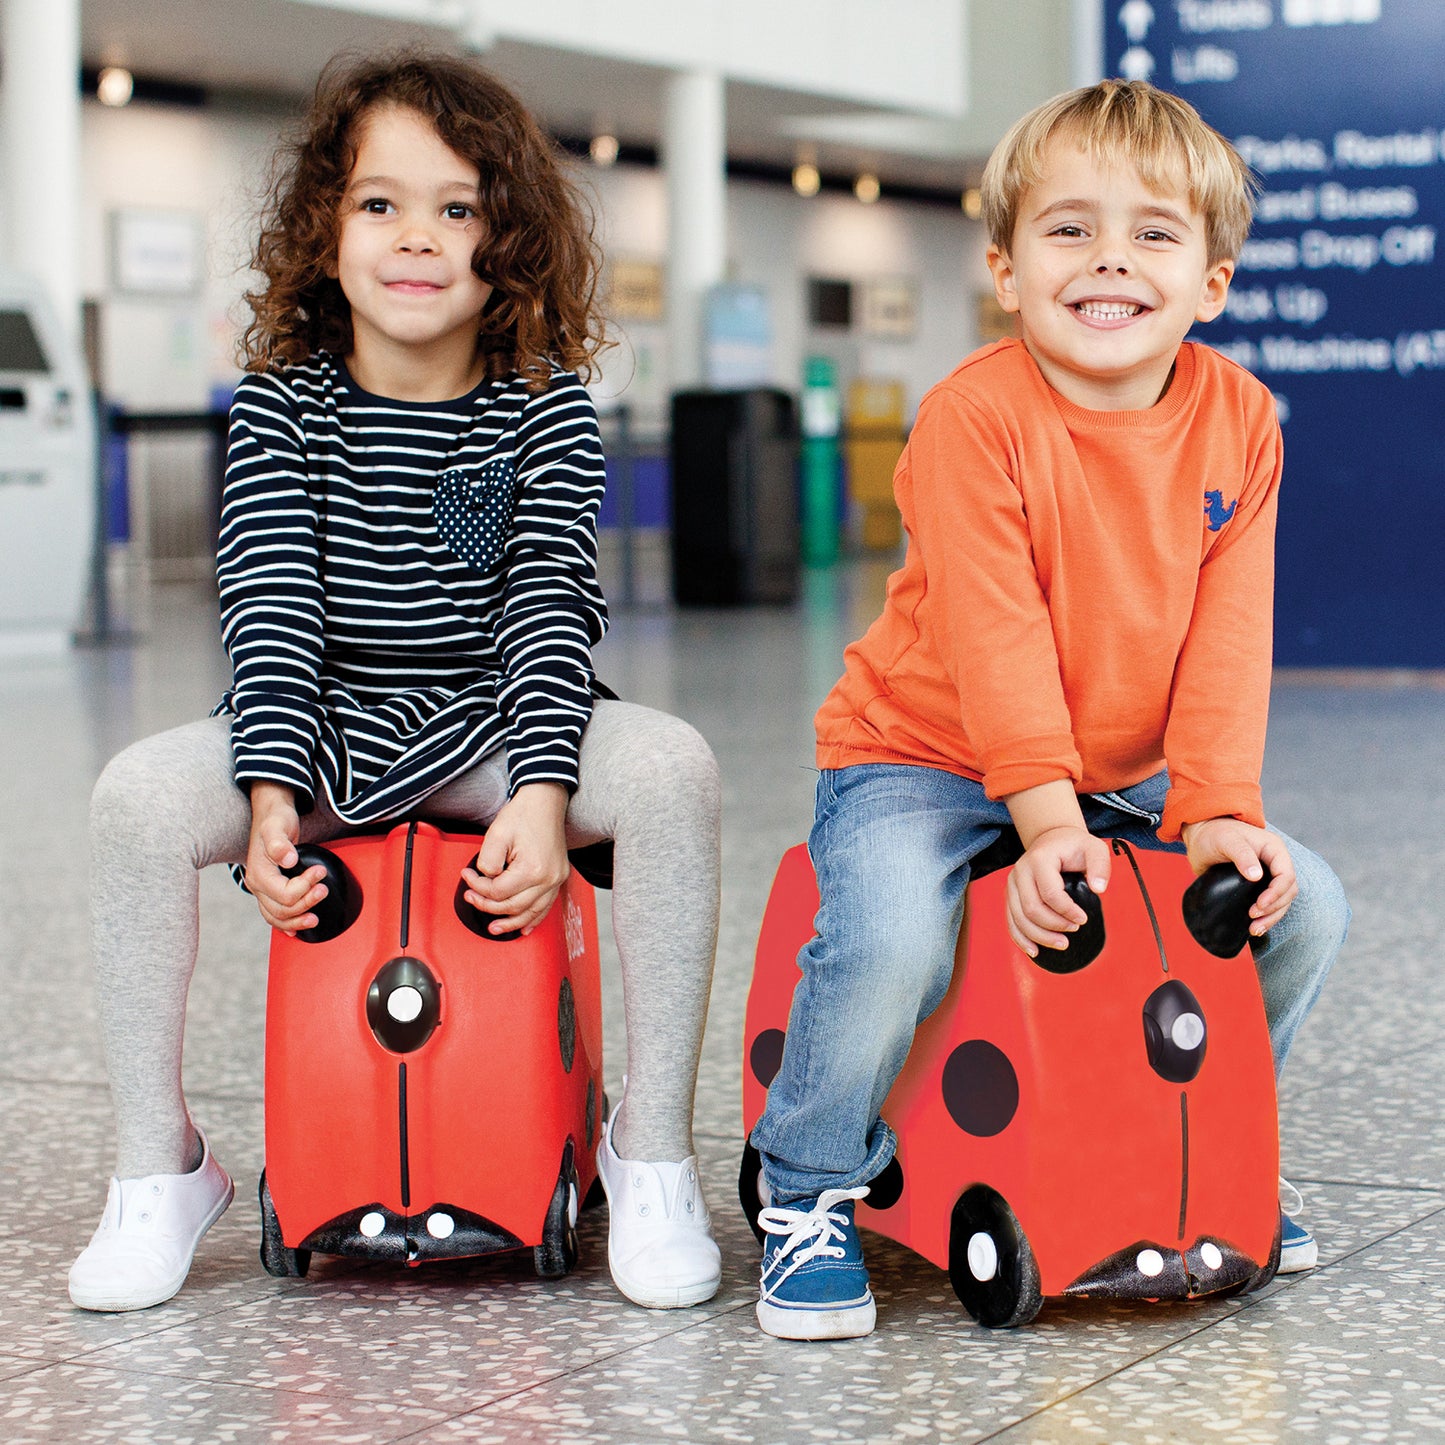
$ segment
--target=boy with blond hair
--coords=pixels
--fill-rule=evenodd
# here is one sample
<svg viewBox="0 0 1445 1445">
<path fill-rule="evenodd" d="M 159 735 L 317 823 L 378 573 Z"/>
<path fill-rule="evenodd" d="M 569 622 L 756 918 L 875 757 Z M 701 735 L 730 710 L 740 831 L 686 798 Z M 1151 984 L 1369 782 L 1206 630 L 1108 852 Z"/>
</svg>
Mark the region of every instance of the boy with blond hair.
<svg viewBox="0 0 1445 1445">
<path fill-rule="evenodd" d="M 893 1156 L 897 1140 L 878 1112 L 904 1062 L 917 1024 L 937 1007 L 949 984 L 972 859 L 1012 827 L 1024 848 L 1008 882 L 1009 932 L 1026 953 L 1062 948 L 1086 915 L 1067 895 L 1061 875 L 1078 872 L 1101 894 L 1111 875 L 1107 836 L 1187 855 L 1196 873 L 1223 861 L 1268 884 L 1251 909 L 1251 942 L 1278 1072 L 1337 955 L 1350 918 L 1340 884 L 1324 861 L 1266 825 L 1260 783 L 1270 680 L 1274 529 L 1283 448 L 1271 394 L 1252 375 L 1184 335 L 1220 314 L 1251 217 L 1251 178 L 1236 152 L 1183 101 L 1142 82 L 1107 81 L 1057 97 L 1017 122 L 995 150 L 982 181 L 990 267 L 999 304 L 1019 317 L 1021 337 L 978 350 L 926 395 L 894 481 L 909 543 L 879 619 L 845 654 L 845 673 L 816 715 L 820 777 L 810 849 L 821 893 L 816 936 L 803 950 L 782 1063 L 754 1133 L 769 1201 L 758 1322 L 783 1338 L 843 1338 L 870 1333 L 876 1315 L 852 1209 Z M 1310 1233 L 1286 1216 L 1281 1270 L 1309 1268 L 1317 1252 Z"/>
</svg>

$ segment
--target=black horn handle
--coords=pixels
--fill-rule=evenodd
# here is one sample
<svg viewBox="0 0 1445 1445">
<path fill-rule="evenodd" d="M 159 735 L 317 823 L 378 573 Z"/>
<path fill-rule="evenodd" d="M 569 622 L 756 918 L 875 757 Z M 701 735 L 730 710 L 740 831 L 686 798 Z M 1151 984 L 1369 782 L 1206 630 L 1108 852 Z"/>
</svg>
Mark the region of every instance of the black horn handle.
<svg viewBox="0 0 1445 1445">
<path fill-rule="evenodd" d="M 1086 913 L 1086 921 L 1067 937 L 1069 941 L 1063 950 L 1040 948 L 1034 962 L 1048 971 L 1061 974 L 1079 971 L 1095 960 L 1102 951 L 1106 941 L 1102 904 L 1099 898 L 1089 887 L 1083 873 L 1063 873 L 1062 878 L 1070 899 Z"/>
<path fill-rule="evenodd" d="M 323 943 L 335 938 L 347 928 L 349 920 L 349 885 L 346 871 L 336 855 L 316 845 L 304 844 L 297 847 L 298 860 L 295 865 L 279 870 L 288 878 L 298 877 L 309 869 L 319 866 L 326 870 L 322 881 L 328 889 L 327 895 L 311 909 L 318 922 L 313 928 L 297 931 L 296 938 L 308 943 Z"/>
<path fill-rule="evenodd" d="M 1267 869 L 1259 880 L 1252 881 L 1245 878 L 1232 863 L 1224 862 L 1213 865 L 1197 878 L 1185 891 L 1182 904 L 1183 918 L 1190 932 L 1201 947 L 1218 957 L 1233 958 L 1250 942 L 1250 908 L 1270 883 L 1271 877 Z"/>
</svg>

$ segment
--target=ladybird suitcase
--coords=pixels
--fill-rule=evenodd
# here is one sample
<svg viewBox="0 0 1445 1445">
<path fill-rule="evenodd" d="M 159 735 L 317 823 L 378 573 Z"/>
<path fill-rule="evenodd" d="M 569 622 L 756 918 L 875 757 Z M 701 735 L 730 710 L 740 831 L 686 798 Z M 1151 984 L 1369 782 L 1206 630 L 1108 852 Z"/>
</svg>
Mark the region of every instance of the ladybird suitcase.
<svg viewBox="0 0 1445 1445">
<path fill-rule="evenodd" d="M 542 923 L 527 936 L 496 940 L 485 933 L 487 921 L 461 898 L 460 872 L 476 855 L 481 838 L 416 821 L 381 836 L 351 836 L 303 853 L 302 866 L 327 865 L 334 902 L 309 935 L 273 934 L 268 981 L 265 1084 L 265 1171 L 261 1178 L 262 1262 L 271 1274 L 304 1275 L 313 1251 L 409 1263 L 532 1247 L 539 1275 L 564 1275 L 576 1260 L 576 1213 L 596 1178 L 593 1147 L 603 1120 L 601 1015 L 595 907 L 591 889 L 575 869 Z"/>
<path fill-rule="evenodd" d="M 1116 840 L 1113 882 L 1100 900 L 1076 884 L 1093 917 L 1067 956 L 1030 960 L 1007 935 L 1004 868 L 971 882 L 953 980 L 941 1005 L 919 1028 L 908 1059 L 881 1112 L 899 1136 L 898 1154 L 856 1209 L 859 1223 L 902 1243 L 949 1271 L 956 1294 L 975 1319 L 992 1326 L 1027 1323 L 1046 1296 L 1181 1298 L 1259 1288 L 1274 1275 L 1279 1249 L 1277 1114 L 1270 1047 L 1256 975 L 1246 948 L 1247 908 L 1264 884 L 1247 885 L 1233 869 L 1211 870 L 1189 895 L 1192 923 L 1216 952 L 1207 952 L 1183 922 L 1181 902 L 1194 876 L 1181 855 L 1136 851 Z M 761 930 L 745 1026 L 744 1125 L 751 1132 L 780 1063 L 800 948 L 810 937 L 819 897 L 806 848 L 798 846 L 782 859 Z M 746 1146 L 739 1195 L 756 1229 L 759 1162 Z"/>
</svg>

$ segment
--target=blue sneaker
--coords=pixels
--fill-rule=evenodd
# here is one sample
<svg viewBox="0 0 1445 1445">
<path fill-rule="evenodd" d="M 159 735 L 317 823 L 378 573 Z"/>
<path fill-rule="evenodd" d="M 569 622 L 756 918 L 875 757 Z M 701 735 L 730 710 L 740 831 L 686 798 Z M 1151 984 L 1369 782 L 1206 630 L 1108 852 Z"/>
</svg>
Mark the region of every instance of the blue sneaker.
<svg viewBox="0 0 1445 1445">
<path fill-rule="evenodd" d="M 1279 1183 L 1279 1189 L 1282 1218 L 1281 1251 L 1277 1274 L 1286 1274 L 1307 1271 L 1318 1263 L 1318 1251 L 1316 1241 L 1308 1229 L 1298 1223 L 1291 1215 L 1303 1207 L 1303 1200 L 1298 1190 L 1281 1176 Z"/>
<path fill-rule="evenodd" d="M 854 1217 L 854 1202 L 869 1193 L 866 1187 L 849 1190 L 827 1190 L 792 1207 L 763 1208 L 757 1222 L 770 1238 L 765 1240 L 757 1318 L 762 1331 L 779 1338 L 809 1340 L 853 1338 L 872 1333 L 876 1313 Z"/>
</svg>

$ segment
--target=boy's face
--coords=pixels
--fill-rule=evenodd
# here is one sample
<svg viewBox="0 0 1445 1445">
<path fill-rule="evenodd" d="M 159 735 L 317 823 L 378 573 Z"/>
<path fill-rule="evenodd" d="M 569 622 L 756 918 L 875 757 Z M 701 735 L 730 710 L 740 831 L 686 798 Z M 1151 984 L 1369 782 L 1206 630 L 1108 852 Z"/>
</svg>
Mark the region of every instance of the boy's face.
<svg viewBox="0 0 1445 1445">
<path fill-rule="evenodd" d="M 1234 263 L 1207 259 L 1205 220 L 1184 194 L 1148 190 L 1130 161 L 1097 162 L 1070 140 L 1056 137 L 1047 145 L 1042 179 L 1022 195 L 1010 249 L 990 245 L 987 257 L 1000 305 L 1020 316 L 1023 339 L 1051 387 L 1076 404 L 1096 410 L 1144 409 L 1158 401 L 1167 385 L 1180 344 L 1194 322 L 1211 320 L 1222 311 Z"/>
<path fill-rule="evenodd" d="M 427 117 L 409 109 L 386 104 L 371 111 L 361 125 L 356 156 L 343 202 L 337 255 L 332 271 L 349 303 L 353 326 L 352 371 L 365 387 L 362 371 L 376 377 L 436 368 L 470 370 L 476 357 L 479 316 L 493 289 L 472 271 L 472 256 L 484 229 L 479 213 L 479 170 L 447 146 Z"/>
</svg>

